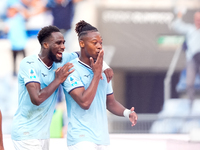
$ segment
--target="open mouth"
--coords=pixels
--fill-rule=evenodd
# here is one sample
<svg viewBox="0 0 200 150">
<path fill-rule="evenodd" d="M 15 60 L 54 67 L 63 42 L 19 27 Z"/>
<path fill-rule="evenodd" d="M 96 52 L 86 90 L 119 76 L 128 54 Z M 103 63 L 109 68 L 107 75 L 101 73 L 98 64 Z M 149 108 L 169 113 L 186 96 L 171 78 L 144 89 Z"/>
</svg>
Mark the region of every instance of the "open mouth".
<svg viewBox="0 0 200 150">
<path fill-rule="evenodd" d="M 57 52 L 57 56 L 60 57 L 62 57 L 62 52 Z"/>
</svg>

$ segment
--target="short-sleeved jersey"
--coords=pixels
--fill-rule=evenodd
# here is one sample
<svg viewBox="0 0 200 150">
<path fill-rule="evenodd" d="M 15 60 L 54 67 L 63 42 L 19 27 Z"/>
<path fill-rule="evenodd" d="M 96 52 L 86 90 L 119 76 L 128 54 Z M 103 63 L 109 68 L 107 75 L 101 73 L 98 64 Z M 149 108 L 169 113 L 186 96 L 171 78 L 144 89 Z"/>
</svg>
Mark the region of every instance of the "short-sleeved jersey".
<svg viewBox="0 0 200 150">
<path fill-rule="evenodd" d="M 91 104 L 90 108 L 87 110 L 82 109 L 70 95 L 70 92 L 75 89 L 80 87 L 84 87 L 86 89 L 88 88 L 93 78 L 94 74 L 91 68 L 87 65 L 82 62 L 77 58 L 77 59 L 72 60 L 71 63 L 73 63 L 75 71 L 69 75 L 63 84 L 63 87 L 65 95 L 67 105 L 68 121 L 67 142 L 68 146 L 73 145 L 79 142 L 84 141 L 89 141 L 97 144 L 104 145 L 109 145 L 110 142 L 109 137 L 107 117 L 106 100 L 108 95 L 113 93 L 111 82 L 107 83 L 107 81 L 106 77 L 104 73 L 102 73 L 103 77 L 103 80 L 100 80 L 98 86 L 96 94 L 92 103 Z"/>
<path fill-rule="evenodd" d="M 48 98 L 42 103 L 38 107 L 31 102 L 29 94 L 27 90 L 26 85 L 31 82 L 36 82 L 40 83 L 42 89 L 46 87 L 54 80 L 55 76 L 55 70 L 59 67 L 73 59 L 79 56 L 75 53 L 63 53 L 63 59 L 62 63 L 55 63 L 49 68 L 45 65 L 37 55 L 32 55 L 25 58 L 21 61 L 20 66 L 18 77 L 18 108 L 15 114 L 13 119 L 12 132 L 12 139 L 15 140 L 39 139 L 48 139 L 50 136 L 50 127 L 52 116 L 54 112 L 57 96 L 57 90 Z"/>
</svg>

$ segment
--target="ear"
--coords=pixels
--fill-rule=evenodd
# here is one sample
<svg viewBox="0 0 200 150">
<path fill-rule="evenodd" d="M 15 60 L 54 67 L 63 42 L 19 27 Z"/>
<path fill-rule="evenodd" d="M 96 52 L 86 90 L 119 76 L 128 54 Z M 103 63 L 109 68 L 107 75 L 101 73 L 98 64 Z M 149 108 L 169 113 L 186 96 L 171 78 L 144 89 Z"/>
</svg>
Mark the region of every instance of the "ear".
<svg viewBox="0 0 200 150">
<path fill-rule="evenodd" d="M 80 39 L 79 44 L 82 49 L 85 45 L 82 39 L 81 41 Z"/>
<path fill-rule="evenodd" d="M 48 49 L 49 46 L 47 42 L 44 42 L 43 45 L 44 48 L 47 49 Z"/>
</svg>

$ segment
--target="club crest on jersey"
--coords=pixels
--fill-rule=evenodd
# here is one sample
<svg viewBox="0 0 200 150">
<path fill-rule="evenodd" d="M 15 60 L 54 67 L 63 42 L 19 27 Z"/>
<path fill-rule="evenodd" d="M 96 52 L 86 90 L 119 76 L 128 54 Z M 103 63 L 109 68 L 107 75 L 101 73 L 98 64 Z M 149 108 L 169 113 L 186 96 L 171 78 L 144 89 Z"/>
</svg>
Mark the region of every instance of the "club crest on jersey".
<svg viewBox="0 0 200 150">
<path fill-rule="evenodd" d="M 70 76 L 68 79 L 71 85 L 72 86 L 78 85 L 77 84 L 77 82 L 73 76 Z"/>
<path fill-rule="evenodd" d="M 34 69 L 29 69 L 29 78 L 32 79 L 36 79 L 36 74 Z"/>
</svg>

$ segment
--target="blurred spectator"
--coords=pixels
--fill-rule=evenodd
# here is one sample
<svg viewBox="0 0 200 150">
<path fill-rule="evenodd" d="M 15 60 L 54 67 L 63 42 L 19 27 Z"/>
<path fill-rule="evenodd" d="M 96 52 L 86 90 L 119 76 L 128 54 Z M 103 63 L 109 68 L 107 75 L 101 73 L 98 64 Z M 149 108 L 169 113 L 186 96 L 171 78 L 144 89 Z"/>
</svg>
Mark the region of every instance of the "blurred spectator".
<svg viewBox="0 0 200 150">
<path fill-rule="evenodd" d="M 187 66 L 186 67 L 186 76 L 187 94 L 188 96 L 191 101 L 191 105 L 195 97 L 195 93 L 194 84 L 197 72 L 198 74 L 200 70 L 199 68 L 200 66 L 200 56 L 199 58 L 200 52 L 200 45 L 199 41 L 200 37 L 200 12 L 196 12 L 194 15 L 194 24 L 191 24 L 183 22 L 182 17 L 183 16 L 181 11 L 180 10 L 177 14 L 177 18 L 172 22 L 171 26 L 173 30 L 177 31 L 177 32 L 185 35 L 186 37 L 187 48 L 186 53 Z"/>
<path fill-rule="evenodd" d="M 47 8 L 50 9 L 51 9 L 53 17 L 54 17 L 53 24 L 54 25 L 61 29 L 62 30 L 66 31 L 70 29 L 71 28 L 71 24 L 74 14 L 74 5 L 72 0 L 50 0 L 48 4 L 47 3 Z"/>
<path fill-rule="evenodd" d="M 41 26 L 41 23 L 45 21 L 46 25 L 51 24 L 56 26 L 60 29 L 63 34 L 66 41 L 65 46 L 68 51 L 71 43 L 70 30 L 71 32 L 71 26 L 73 19 L 75 11 L 75 4 L 81 1 L 83 0 L 80 0 L 35 0 L 21 0 L 27 7 L 29 9 L 28 16 L 30 17 L 27 22 L 27 28 L 29 29 L 33 28 L 36 24 Z M 45 17 L 41 17 L 44 13 L 48 14 L 48 15 L 45 15 Z M 51 11 L 52 19 L 51 16 L 49 14 Z M 40 15 L 40 19 L 39 19 L 38 15 Z M 37 19 L 36 21 L 36 17 L 37 15 Z"/>
<path fill-rule="evenodd" d="M 6 23 L 4 32 L 8 33 L 8 40 L 9 40 L 11 44 L 11 48 L 13 56 L 13 75 L 15 76 L 17 75 L 16 60 L 17 55 L 21 53 L 23 54 L 23 57 L 25 57 L 25 47 L 27 42 L 27 38 L 25 22 L 25 14 L 26 14 L 22 7 L 21 7 L 19 3 L 16 2 L 8 6 L 7 13 L 7 18 L 5 22 Z"/>
<path fill-rule="evenodd" d="M 27 30 L 37 30 L 39 31 L 42 27 L 47 26 L 52 24 L 53 18 L 53 17 L 50 11 L 46 11 L 45 9 L 46 3 L 47 5 L 47 0 L 21 0 L 26 7 L 27 7 L 28 13 L 28 17 L 26 22 L 26 26 Z M 44 11 L 39 11 L 42 10 Z"/>
<path fill-rule="evenodd" d="M 0 0 L 0 19 L 6 16 L 4 16 L 6 11 L 6 6 L 7 0 Z"/>
<path fill-rule="evenodd" d="M 73 19 L 75 11 L 75 4 L 82 0 L 49 0 L 49 2 L 46 7 L 48 9 L 52 11 L 53 19 L 53 25 L 57 26 L 61 31 L 63 34 L 66 41 L 65 44 L 66 50 L 69 51 L 70 49 L 70 43 L 71 45 L 70 38 L 71 26 Z"/>
</svg>

